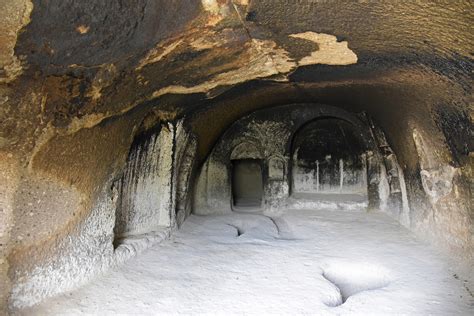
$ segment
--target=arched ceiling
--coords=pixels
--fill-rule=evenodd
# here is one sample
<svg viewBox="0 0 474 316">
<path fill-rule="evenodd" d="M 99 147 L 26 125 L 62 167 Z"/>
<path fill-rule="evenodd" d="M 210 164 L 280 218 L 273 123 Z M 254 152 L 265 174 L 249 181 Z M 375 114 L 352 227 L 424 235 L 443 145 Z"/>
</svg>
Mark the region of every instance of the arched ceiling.
<svg viewBox="0 0 474 316">
<path fill-rule="evenodd" d="M 109 0 L 100 2 L 45 0 L 22 0 L 2 4 L 0 27 L 8 35 L 1 36 L 0 67 L 1 122 L 0 149 L 21 157 L 22 162 L 31 166 L 35 156 L 47 150 L 45 146 L 62 138 L 66 145 L 79 146 L 68 139 L 82 130 L 124 123 L 130 136 L 161 121 L 186 116 L 199 139 L 199 154 L 203 157 L 221 133 L 236 119 L 258 108 L 298 102 L 317 102 L 341 107 L 353 112 L 367 111 L 383 126 L 394 148 L 409 158 L 414 145 L 405 146 L 408 127 L 414 122 L 429 131 L 441 126 L 447 138 L 460 134 L 451 126 L 468 126 L 472 91 L 473 5 L 471 1 L 439 3 L 417 2 L 334 2 L 306 0 L 251 1 L 247 0 L 142 0 L 132 3 Z M 97 148 L 92 144 L 83 149 L 93 155 Z M 450 124 L 437 123 L 436 118 L 449 118 Z M 404 161 L 413 167 L 416 163 L 416 156 Z M 465 152 L 462 144 L 451 149 Z"/>
<path fill-rule="evenodd" d="M 99 3 L 68 1 L 23 0 L 14 5 L 2 4 L 12 10 L 2 13 L 15 17 L 0 23 L 5 28 L 17 27 L 15 35 L 2 41 L 16 49 L 2 51 L 3 81 L 15 82 L 15 86 L 2 87 L 2 93 L 12 98 L 34 92 L 40 104 L 35 109 L 27 108 L 19 114 L 35 125 L 74 129 L 93 126 L 108 118 L 126 113 L 138 105 L 152 101 L 163 106 L 162 95 L 204 93 L 209 99 L 233 86 L 252 80 L 270 80 L 276 82 L 332 82 L 370 80 L 390 72 L 394 83 L 399 82 L 409 66 L 417 69 L 413 76 L 437 74 L 463 82 L 466 89 L 472 65 L 473 34 L 472 30 L 473 6 L 471 1 L 459 1 L 446 3 L 358 2 L 295 1 L 203 0 L 186 1 L 144 0 L 132 3 L 105 1 Z M 13 72 L 6 66 L 14 60 L 20 68 Z M 19 105 L 7 103 L 12 108 Z"/>
</svg>

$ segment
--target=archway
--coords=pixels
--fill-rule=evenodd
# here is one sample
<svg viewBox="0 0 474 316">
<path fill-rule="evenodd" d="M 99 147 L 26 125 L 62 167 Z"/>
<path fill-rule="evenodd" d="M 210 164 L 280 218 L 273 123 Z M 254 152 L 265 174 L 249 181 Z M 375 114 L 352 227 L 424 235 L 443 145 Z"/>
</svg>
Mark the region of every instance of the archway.
<svg viewBox="0 0 474 316">
<path fill-rule="evenodd" d="M 291 192 L 294 197 L 302 197 L 316 199 L 348 199 L 367 200 L 367 171 L 365 151 L 367 146 L 359 137 L 360 133 L 354 125 L 342 119 L 333 117 L 324 117 L 309 122 L 300 128 L 294 135 L 291 150 Z"/>
</svg>

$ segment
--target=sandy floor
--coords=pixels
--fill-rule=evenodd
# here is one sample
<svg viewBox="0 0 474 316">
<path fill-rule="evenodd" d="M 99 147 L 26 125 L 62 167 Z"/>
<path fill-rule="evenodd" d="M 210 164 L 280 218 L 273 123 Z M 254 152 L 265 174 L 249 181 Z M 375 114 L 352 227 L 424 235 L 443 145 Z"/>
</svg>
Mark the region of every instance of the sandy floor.
<svg viewBox="0 0 474 316">
<path fill-rule="evenodd" d="M 79 290 L 45 301 L 40 305 L 23 311 L 25 315 L 134 314 L 146 315 L 169 314 L 241 314 L 264 315 L 268 314 L 355 315 L 381 315 L 394 314 L 417 315 L 474 315 L 474 300 L 440 254 L 421 242 L 397 223 L 383 214 L 369 214 L 361 212 L 323 211 L 300 211 L 289 211 L 281 217 L 270 218 L 262 215 L 242 214 L 207 217 L 191 216 L 171 239 L 156 246 Z"/>
</svg>

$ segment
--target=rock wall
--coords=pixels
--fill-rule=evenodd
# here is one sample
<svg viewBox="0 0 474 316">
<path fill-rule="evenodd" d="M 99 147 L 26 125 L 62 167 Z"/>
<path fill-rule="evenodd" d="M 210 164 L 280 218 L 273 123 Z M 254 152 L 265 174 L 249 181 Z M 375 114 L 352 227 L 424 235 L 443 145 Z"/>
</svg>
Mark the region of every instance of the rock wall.
<svg viewBox="0 0 474 316">
<path fill-rule="evenodd" d="M 429 135 L 414 126 L 412 130 L 412 135 L 419 161 L 419 175 L 422 189 L 425 194 L 426 199 L 422 201 L 415 198 L 413 202 L 420 206 L 411 216 L 412 228 L 426 238 L 451 246 L 453 250 L 464 252 L 465 256 L 472 256 L 471 251 L 474 246 L 474 235 L 472 229 L 473 220 L 470 215 L 472 204 L 472 191 L 470 194 L 463 181 L 462 168 L 454 167 L 452 163 L 446 162 L 446 154 L 448 150 L 445 145 L 438 139 Z M 437 150 L 430 150 L 430 148 L 437 148 Z"/>
<path fill-rule="evenodd" d="M 147 135 L 142 136 L 133 145 L 127 161 L 125 172 L 120 184 L 120 204 L 117 209 L 116 218 L 115 234 L 119 237 L 130 235 L 137 235 L 149 232 L 160 227 L 171 227 L 171 206 L 174 202 L 172 198 L 172 180 L 169 175 L 171 175 L 174 156 L 174 127 L 171 123 L 160 127 Z"/>
<path fill-rule="evenodd" d="M 0 154 L 0 223 L 2 223 L 0 226 L 0 278 L 2 281 L 0 284 L 0 313 L 6 313 L 6 304 L 2 304 L 2 302 L 6 302 L 9 296 L 11 284 L 8 274 L 9 268 L 9 264 L 7 257 L 12 247 L 10 242 L 11 238 L 11 231 L 14 226 L 14 199 L 15 193 L 18 187 L 19 177 L 19 167 L 17 162 L 11 154 L 10 156 Z"/>
<path fill-rule="evenodd" d="M 11 270 L 13 282 L 10 299 L 10 305 L 15 308 L 33 305 L 47 297 L 53 296 L 75 288 L 87 282 L 99 274 L 120 263 L 157 242 L 167 237 L 176 226 L 176 215 L 177 211 L 176 200 L 180 175 L 178 161 L 183 167 L 193 156 L 193 139 L 183 127 L 181 122 L 163 123 L 148 133 L 139 135 L 134 141 L 120 177 L 109 177 L 96 198 L 92 202 L 92 210 L 75 224 L 66 235 L 58 237 L 51 242 L 46 242 L 41 245 L 41 253 L 33 254 L 37 260 L 28 260 L 26 256 L 31 256 L 32 252 L 17 253 Z M 71 199 L 58 196 L 66 213 L 75 203 Z M 177 151 L 176 136 L 183 140 L 179 148 L 183 147 L 191 149 Z M 184 172 L 184 178 L 188 180 L 190 170 L 189 165 Z M 190 205 L 183 200 L 190 198 L 185 193 L 181 194 L 184 205 Z M 26 231 L 17 225 L 15 228 L 20 232 Z M 49 229 L 56 230 L 61 228 L 52 227 L 50 222 Z M 190 211 L 183 205 L 183 212 Z M 72 204 L 69 208 L 67 202 Z"/>
<path fill-rule="evenodd" d="M 43 244 L 41 250 L 47 255 L 40 261 L 35 262 L 25 261 L 14 266 L 13 285 L 10 300 L 11 306 L 15 308 L 29 306 L 38 302 L 47 297 L 53 296 L 75 288 L 85 283 L 108 268 L 116 262 L 112 243 L 114 238 L 113 233 L 115 204 L 117 196 L 112 196 L 110 192 L 104 191 L 96 202 L 92 212 L 84 220 L 79 222 L 69 234 L 53 243 Z"/>
<path fill-rule="evenodd" d="M 174 163 L 174 168 L 176 177 L 174 181 L 176 184 L 176 223 L 179 227 L 183 223 L 186 217 L 189 216 L 192 210 L 192 193 L 193 179 L 195 178 L 197 161 L 196 160 L 197 141 L 195 136 L 188 132 L 180 125 L 179 126 L 176 139 L 176 150 L 177 154 Z"/>
</svg>

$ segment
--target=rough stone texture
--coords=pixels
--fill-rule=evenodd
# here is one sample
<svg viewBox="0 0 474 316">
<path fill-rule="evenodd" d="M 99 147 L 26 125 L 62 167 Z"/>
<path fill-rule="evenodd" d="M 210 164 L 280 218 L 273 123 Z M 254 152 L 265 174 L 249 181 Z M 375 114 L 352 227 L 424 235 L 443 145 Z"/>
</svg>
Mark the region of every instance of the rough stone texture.
<svg viewBox="0 0 474 316">
<path fill-rule="evenodd" d="M 176 212 L 175 216 L 177 225 L 179 226 L 184 222 L 185 218 L 191 214 L 192 208 L 192 194 L 193 190 L 192 187 L 193 183 L 191 180 L 196 172 L 196 156 L 197 141 L 194 135 L 188 132 L 180 124 L 177 129 L 176 144 L 176 158 L 174 161 L 174 173 L 175 177 L 174 182 L 176 185 Z"/>
<path fill-rule="evenodd" d="M 41 250 L 44 254 L 36 254 L 36 260 L 32 262 L 28 258 L 32 253 L 16 254 L 15 263 L 12 277 L 14 284 L 12 288 L 10 305 L 14 307 L 29 306 L 38 302 L 42 299 L 72 289 L 89 280 L 110 265 L 113 252 L 112 242 L 113 238 L 114 210 L 114 201 L 104 193 L 95 204 L 93 211 L 85 220 L 77 224 L 68 235 L 43 245 Z"/>
<path fill-rule="evenodd" d="M 81 224 L 90 221 L 112 186 L 123 173 L 134 137 L 168 121 L 175 125 L 181 117 L 197 144 L 178 150 L 188 153 L 183 161 L 173 160 L 172 168 L 187 170 L 172 176 L 179 184 L 175 196 L 182 196 L 192 185 L 199 166 L 204 162 L 221 135 L 237 120 L 255 110 L 296 103 L 320 103 L 355 113 L 366 112 L 383 131 L 396 162 L 388 152 L 380 156 L 374 151 L 368 161 L 373 160 L 373 182 L 369 179 L 369 196 L 372 187 L 385 186 L 387 203 L 400 206 L 398 194 L 402 193 L 402 210 L 410 203 L 410 216 L 404 211 L 399 214 L 406 225 L 432 242 L 472 265 L 474 253 L 472 188 L 473 166 L 472 90 L 473 4 L 470 0 L 445 3 L 419 2 L 362 2 L 340 3 L 306 0 L 219 1 L 141 0 L 135 3 L 59 1 L 0 1 L 0 175 L 7 180 L 2 184 L 2 238 L 1 262 L 9 262 L 9 277 L 5 278 L 6 264 L 2 263 L 2 298 L 7 297 L 8 285 L 13 283 L 16 293 L 25 293 L 23 284 L 34 285 L 28 279 L 34 269 L 47 267 L 49 258 L 60 258 L 59 254 L 70 253 L 49 268 L 53 274 L 66 267 L 73 273 L 77 256 L 86 253 L 96 259 L 104 248 L 94 246 L 86 252 L 65 251 L 66 240 L 72 236 L 85 237 Z M 188 197 L 178 203 L 171 198 L 183 215 L 190 212 Z M 38 297 L 24 294 L 25 302 L 58 292 L 51 287 Z M 109 222 L 98 235 L 105 241 L 111 232 Z M 379 161 L 384 161 L 385 177 L 377 174 Z M 29 232 L 36 217 L 42 229 Z M 209 173 L 222 173 L 223 164 L 216 169 L 203 168 Z M 408 198 L 403 198 L 404 180 Z M 81 279 L 79 271 L 71 284 Z M 24 239 L 10 239 L 10 230 L 13 235 Z M 60 197 L 51 193 L 55 190 L 61 192 Z M 396 168 L 400 177 L 393 176 Z"/>
<path fill-rule="evenodd" d="M 119 237 L 130 235 L 143 234 L 161 227 L 171 227 L 171 221 L 172 181 L 170 177 L 174 154 L 173 146 L 174 128 L 170 123 L 158 129 L 144 140 L 132 146 L 128 159 L 120 190 L 120 203 L 116 215 L 116 221 L 115 234 Z"/>
<path fill-rule="evenodd" d="M 112 177 L 106 180 L 106 184 L 96 199 L 91 201 L 94 209 L 77 223 L 69 224 L 78 214 L 67 214 L 54 220 L 37 219 L 37 223 L 48 223 L 40 230 L 32 228 L 36 235 L 32 237 L 12 234 L 15 247 L 11 257 L 14 267 L 11 271 L 13 284 L 10 306 L 17 307 L 29 306 L 45 298 L 75 288 L 114 265 L 118 264 L 149 246 L 167 237 L 175 225 L 177 177 L 174 161 L 185 161 L 184 150 L 177 154 L 175 144 L 176 134 L 189 137 L 181 124 L 164 123 L 161 127 L 146 135 L 139 135 L 135 140 L 124 168 L 123 180 L 117 181 Z M 52 210 L 69 210 L 82 204 L 67 196 L 56 196 L 63 201 L 61 207 L 54 205 L 55 199 L 48 198 L 47 193 L 43 195 Z M 41 249 L 23 249 L 32 242 L 46 239 Z M 18 220 L 14 229 L 22 233 L 29 222 L 25 222 L 23 214 L 23 221 Z M 49 237 L 61 229 L 66 231 L 55 238 Z M 35 261 L 27 260 L 31 256 L 35 256 Z M 35 209 L 42 210 L 39 202 Z M 45 184 L 37 184 L 45 190 Z M 117 187 L 122 181 L 123 187 Z M 34 183 L 29 177 L 29 184 Z M 76 212 L 84 211 L 79 208 Z M 136 162 L 141 159 L 141 163 Z"/>
<path fill-rule="evenodd" d="M 8 276 L 9 263 L 7 257 L 11 248 L 11 230 L 14 226 L 14 196 L 18 186 L 19 178 L 19 170 L 17 160 L 12 156 L 0 155 L 0 162 L 1 166 L 0 177 L 0 257 L 0 277 L 2 281 L 0 287 L 0 302 L 6 302 L 8 298 L 8 294 L 11 286 Z M 6 304 L 1 304 L 0 313 L 6 313 Z"/>
<path fill-rule="evenodd" d="M 432 138 L 428 141 L 426 136 L 415 127 L 413 130 L 413 140 L 416 147 L 416 151 L 419 156 L 420 168 L 420 174 L 422 187 L 428 199 L 429 207 L 424 209 L 424 214 L 416 214 L 417 218 L 411 221 L 417 230 L 423 234 L 441 242 L 445 242 L 459 249 L 464 249 L 469 254 L 474 240 L 472 228 L 472 219 L 469 211 L 472 204 L 472 191 L 470 198 L 460 185 L 461 181 L 460 170 L 446 163 L 443 155 L 446 155 L 447 147 L 442 143 L 438 143 Z M 442 239 L 437 233 L 442 232 Z M 435 148 L 438 150 L 428 150 L 428 148 Z"/>
<path fill-rule="evenodd" d="M 14 283 L 11 299 L 11 306 L 19 306 L 32 304 L 42 298 L 68 289 L 86 280 L 103 265 L 100 260 L 108 247 L 112 250 L 111 244 L 113 236 L 112 232 L 115 211 L 111 198 L 106 196 L 110 187 L 114 169 L 118 169 L 123 156 L 110 156 L 111 151 L 129 148 L 131 142 L 130 135 L 120 135 L 124 128 L 134 121 L 119 120 L 109 125 L 86 129 L 72 135 L 56 136 L 46 149 L 46 153 L 40 149 L 22 179 L 21 186 L 16 192 L 16 205 L 26 205 L 15 210 L 20 214 L 29 208 L 30 212 L 21 217 L 16 215 L 14 231 L 17 238 L 14 242 L 9 256 L 10 268 L 10 277 Z M 93 181 L 103 181 L 103 186 L 96 186 Z M 70 150 L 64 150 L 64 146 L 72 146 Z M 41 226 L 34 230 L 33 225 Z"/>
<path fill-rule="evenodd" d="M 13 80 L 20 75 L 23 69 L 21 57 L 15 55 L 14 50 L 17 41 L 17 37 L 20 29 L 30 22 L 30 14 L 33 8 L 33 4 L 28 0 L 9 2 L 5 0 L 0 1 L 0 73 L 0 83 L 4 82 L 8 82 Z"/>
</svg>

